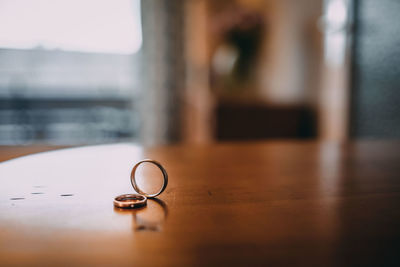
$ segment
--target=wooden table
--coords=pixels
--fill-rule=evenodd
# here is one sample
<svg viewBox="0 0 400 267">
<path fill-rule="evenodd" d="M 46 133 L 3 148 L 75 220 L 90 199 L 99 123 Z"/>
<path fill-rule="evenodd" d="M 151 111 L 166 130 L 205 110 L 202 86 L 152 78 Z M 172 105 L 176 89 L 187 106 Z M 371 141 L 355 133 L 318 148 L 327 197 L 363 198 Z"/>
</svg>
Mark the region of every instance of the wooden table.
<svg viewBox="0 0 400 267">
<path fill-rule="evenodd" d="M 343 145 L 307 142 L 261 142 L 257 143 L 229 143 L 205 146 L 176 146 L 147 149 L 128 144 L 122 144 L 75 148 L 37 154 L 0 163 L 0 265 L 70 265 L 189 266 L 253 265 L 326 266 L 351 265 L 400 265 L 400 142 L 360 142 Z M 153 158 L 163 163 L 169 173 L 170 183 L 158 201 L 149 200 L 148 206 L 139 210 L 115 210 L 112 203 L 114 195 L 132 192 L 128 174 L 134 163 L 143 158 Z"/>
</svg>

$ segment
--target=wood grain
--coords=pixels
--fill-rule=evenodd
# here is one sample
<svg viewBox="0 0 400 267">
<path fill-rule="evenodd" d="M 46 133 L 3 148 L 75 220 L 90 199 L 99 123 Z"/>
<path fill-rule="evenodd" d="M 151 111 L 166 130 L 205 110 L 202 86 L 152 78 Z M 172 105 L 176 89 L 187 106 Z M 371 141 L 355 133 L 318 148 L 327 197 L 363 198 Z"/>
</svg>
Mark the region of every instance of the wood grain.
<svg viewBox="0 0 400 267">
<path fill-rule="evenodd" d="M 400 152 L 400 142 L 358 142 L 346 144 L 304 142 L 259 142 L 255 143 L 227 143 L 204 146 L 176 146 L 148 148 L 127 144 L 110 145 L 76 148 L 38 154 L 0 164 L 0 265 L 90 265 L 179 266 L 264 265 L 328 266 L 361 265 L 398 266 L 400 262 Z M 170 183 L 158 201 L 150 200 L 147 207 L 130 211 L 114 209 L 112 202 L 115 195 L 132 192 L 129 180 L 129 172 L 135 162 L 144 158 L 152 158 L 161 162 L 169 172 Z"/>
</svg>

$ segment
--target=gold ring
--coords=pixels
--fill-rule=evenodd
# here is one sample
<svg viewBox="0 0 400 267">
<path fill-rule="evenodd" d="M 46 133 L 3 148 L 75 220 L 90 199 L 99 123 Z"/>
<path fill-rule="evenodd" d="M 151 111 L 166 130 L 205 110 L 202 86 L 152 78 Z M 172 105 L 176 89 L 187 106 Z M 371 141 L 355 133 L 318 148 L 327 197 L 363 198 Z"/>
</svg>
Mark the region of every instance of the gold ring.
<svg viewBox="0 0 400 267">
<path fill-rule="evenodd" d="M 135 191 L 140 194 L 149 198 L 153 198 L 159 195 L 166 189 L 168 182 L 168 175 L 166 171 L 162 165 L 158 162 L 154 160 L 148 159 L 144 159 L 146 160 L 139 161 L 133 168 L 131 172 L 131 183 Z M 142 191 L 138 186 L 136 182 L 136 179 L 135 175 L 136 171 L 140 164 L 145 163 L 151 163 L 157 166 L 161 171 L 163 175 L 163 184 L 161 188 L 157 193 L 153 194 L 148 194 Z"/>
<path fill-rule="evenodd" d="M 136 208 L 145 206 L 147 204 L 147 200 L 146 196 L 141 195 L 137 194 L 125 194 L 123 195 L 122 195 L 115 197 L 114 202 L 114 206 L 118 208 Z"/>
</svg>

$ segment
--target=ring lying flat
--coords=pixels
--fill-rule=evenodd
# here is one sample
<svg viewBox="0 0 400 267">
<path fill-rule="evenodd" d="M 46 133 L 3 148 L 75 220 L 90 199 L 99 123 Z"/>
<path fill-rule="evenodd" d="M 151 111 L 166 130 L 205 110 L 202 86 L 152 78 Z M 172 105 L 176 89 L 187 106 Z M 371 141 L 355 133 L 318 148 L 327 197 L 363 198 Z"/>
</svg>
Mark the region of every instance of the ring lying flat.
<svg viewBox="0 0 400 267">
<path fill-rule="evenodd" d="M 115 197 L 114 202 L 114 206 L 118 208 L 136 208 L 145 206 L 147 204 L 147 200 L 146 196 L 141 195 L 137 194 L 125 194 L 123 195 L 122 195 Z"/>
<path fill-rule="evenodd" d="M 149 198 L 153 198 L 157 196 L 163 192 L 167 186 L 168 182 L 168 175 L 166 171 L 162 165 L 158 162 L 154 160 L 146 159 L 137 163 L 133 168 L 131 174 L 131 183 L 135 191 L 140 194 Z M 163 184 L 161 188 L 157 193 L 153 194 L 148 194 L 140 189 L 137 184 L 135 175 L 136 171 L 140 164 L 145 163 L 151 163 L 157 166 L 161 171 L 163 175 Z"/>
</svg>

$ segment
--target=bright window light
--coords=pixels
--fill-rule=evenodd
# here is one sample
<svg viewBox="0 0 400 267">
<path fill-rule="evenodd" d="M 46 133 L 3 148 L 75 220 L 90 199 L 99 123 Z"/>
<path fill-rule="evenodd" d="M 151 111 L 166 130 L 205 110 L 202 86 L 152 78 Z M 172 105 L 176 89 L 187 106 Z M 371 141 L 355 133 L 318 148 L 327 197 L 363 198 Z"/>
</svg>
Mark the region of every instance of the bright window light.
<svg viewBox="0 0 400 267">
<path fill-rule="evenodd" d="M 142 44 L 142 39 L 140 11 L 140 0 L 0 0 L 0 48 L 32 49 L 37 48 L 100 53 L 131 54 L 137 52 Z"/>
</svg>

